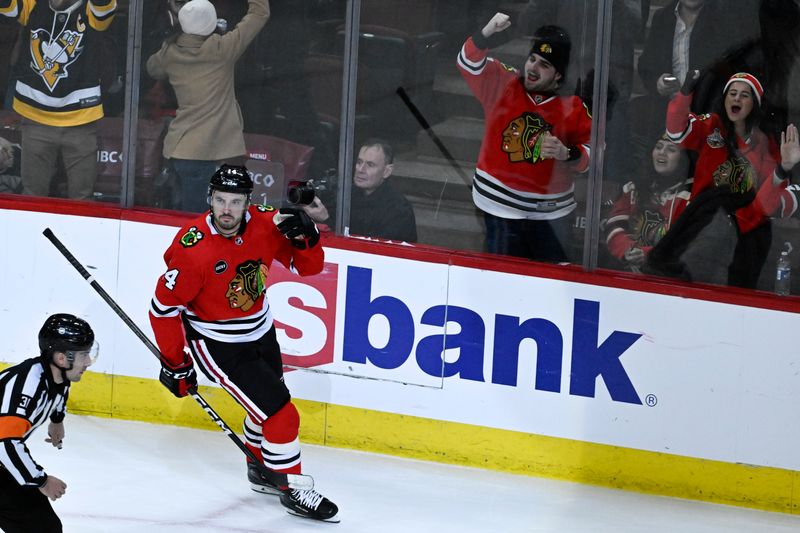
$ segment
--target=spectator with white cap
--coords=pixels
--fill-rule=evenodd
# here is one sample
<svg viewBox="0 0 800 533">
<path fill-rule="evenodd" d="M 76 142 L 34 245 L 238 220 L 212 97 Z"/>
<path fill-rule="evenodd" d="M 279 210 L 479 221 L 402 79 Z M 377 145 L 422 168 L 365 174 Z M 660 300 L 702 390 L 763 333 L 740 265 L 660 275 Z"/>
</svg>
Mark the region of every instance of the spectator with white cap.
<svg viewBox="0 0 800 533">
<path fill-rule="evenodd" d="M 208 0 L 191 0 L 183 5 L 178 12 L 181 33 L 174 39 L 167 39 L 159 50 L 147 60 L 147 71 L 154 79 L 166 79 L 172 86 L 179 102 L 175 118 L 170 124 L 164 142 L 163 154 L 170 162 L 179 179 L 182 192 L 180 208 L 186 211 L 199 212 L 206 210 L 206 187 L 208 178 L 222 162 L 241 163 L 246 152 L 244 140 L 242 115 L 234 93 L 234 70 L 236 62 L 270 17 L 268 0 L 249 0 L 247 13 L 233 29 L 226 33 L 216 33 L 218 19 L 216 9 Z"/>
</svg>

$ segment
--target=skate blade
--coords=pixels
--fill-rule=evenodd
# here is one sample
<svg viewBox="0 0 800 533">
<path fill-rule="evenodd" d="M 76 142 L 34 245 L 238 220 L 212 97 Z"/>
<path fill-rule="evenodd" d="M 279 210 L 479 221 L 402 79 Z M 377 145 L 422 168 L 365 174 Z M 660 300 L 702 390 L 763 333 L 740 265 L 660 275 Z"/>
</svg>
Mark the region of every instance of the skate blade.
<svg viewBox="0 0 800 533">
<path fill-rule="evenodd" d="M 251 489 L 256 492 L 268 495 L 273 495 L 277 496 L 281 494 L 280 490 L 276 488 L 268 487 L 262 485 L 251 483 Z"/>
<path fill-rule="evenodd" d="M 338 513 L 332 517 L 328 518 L 329 519 L 316 518 L 303 514 L 288 508 L 286 508 L 287 513 L 301 518 L 312 520 L 318 522 L 337 523 L 341 522 Z"/>
</svg>

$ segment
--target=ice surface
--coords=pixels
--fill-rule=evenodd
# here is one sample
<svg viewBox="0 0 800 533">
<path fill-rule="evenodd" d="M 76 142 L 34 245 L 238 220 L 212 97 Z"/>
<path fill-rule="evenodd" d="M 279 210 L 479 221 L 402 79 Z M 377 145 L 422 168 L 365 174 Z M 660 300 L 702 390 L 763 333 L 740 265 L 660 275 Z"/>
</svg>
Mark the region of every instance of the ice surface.
<svg viewBox="0 0 800 533">
<path fill-rule="evenodd" d="M 317 489 L 340 506 L 341 524 L 321 523 L 288 515 L 276 497 L 252 492 L 247 481 L 243 455 L 224 433 L 69 414 L 65 422 L 66 437 L 61 451 L 44 442 L 46 428 L 40 428 L 27 442 L 36 460 L 51 474 L 63 479 L 68 485 L 66 495 L 53 504 L 67 533 L 168 532 L 172 533 L 239 532 L 280 533 L 323 532 L 354 533 L 409 533 L 614 532 L 671 533 L 800 532 L 800 517 L 671 498 L 651 496 L 583 485 L 311 445 L 303 445 L 304 472 L 314 476 Z"/>
</svg>

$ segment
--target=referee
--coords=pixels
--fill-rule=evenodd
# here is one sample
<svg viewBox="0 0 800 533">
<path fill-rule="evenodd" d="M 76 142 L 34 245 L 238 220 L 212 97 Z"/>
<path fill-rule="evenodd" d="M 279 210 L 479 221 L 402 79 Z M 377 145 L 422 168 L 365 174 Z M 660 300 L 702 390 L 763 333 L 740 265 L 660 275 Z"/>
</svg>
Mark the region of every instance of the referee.
<svg viewBox="0 0 800 533">
<path fill-rule="evenodd" d="M 66 484 L 60 479 L 47 473 L 32 457 L 25 443 L 34 430 L 49 420 L 47 441 L 60 449 L 65 434 L 63 425 L 70 383 L 79 381 L 86 370 L 96 359 L 98 350 L 93 331 L 87 322 L 70 314 L 55 314 L 47 318 L 39 333 L 40 356 L 29 359 L 0 372 L 0 528 L 7 533 L 61 533 L 62 525 L 47 498 L 54 501 L 65 494 Z"/>
</svg>

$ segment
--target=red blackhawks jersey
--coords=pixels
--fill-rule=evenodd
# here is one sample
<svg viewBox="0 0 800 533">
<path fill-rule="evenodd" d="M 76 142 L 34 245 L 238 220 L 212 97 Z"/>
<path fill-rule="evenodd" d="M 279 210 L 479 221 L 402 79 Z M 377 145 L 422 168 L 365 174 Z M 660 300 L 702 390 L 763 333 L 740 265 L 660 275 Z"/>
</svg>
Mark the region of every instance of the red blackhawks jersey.
<svg viewBox="0 0 800 533">
<path fill-rule="evenodd" d="M 786 189 L 789 180 L 781 180 L 776 172 L 780 159 L 780 151 L 776 144 L 759 130 L 754 128 L 748 141 L 737 138 L 739 155 L 729 155 L 724 136 L 728 135 L 720 118 L 716 113 L 697 115 L 689 112 L 692 96 L 678 93 L 669 103 L 667 114 L 667 135 L 671 141 L 698 153 L 691 196 L 695 197 L 704 190 L 714 187 L 727 186 L 734 192 L 755 194 L 755 200 L 735 213 L 741 232 L 747 232 L 761 225 L 771 216 L 788 216 L 794 209 L 794 199 Z"/>
<path fill-rule="evenodd" d="M 265 293 L 265 282 L 274 259 L 302 275 L 311 275 L 321 272 L 324 262 L 324 254 L 321 244 L 306 250 L 296 249 L 277 228 L 273 221 L 276 210 L 270 206 L 250 206 L 245 214 L 244 229 L 230 239 L 220 235 L 212 224 L 209 212 L 195 219 L 179 231 L 164 255 L 167 270 L 158 280 L 150 311 L 150 320 L 159 348 L 167 360 L 176 365 L 183 361 L 184 336 L 182 318 L 187 327 L 186 336 L 193 337 L 200 335 L 217 341 L 235 343 L 258 340 L 272 327 L 273 317 Z"/>
<path fill-rule="evenodd" d="M 477 207 L 488 213 L 504 218 L 549 220 L 566 216 L 575 209 L 574 188 L 574 176 L 576 172 L 584 172 L 588 167 L 590 148 L 591 117 L 583 101 L 577 96 L 566 97 L 531 93 L 525 90 L 519 71 L 487 56 L 487 51 L 479 49 L 470 37 L 463 46 L 457 60 L 458 69 L 483 108 L 485 117 L 485 129 L 473 182 L 473 199 Z M 578 147 L 581 159 L 573 161 L 544 160 L 539 156 L 544 135 L 548 131 L 568 147 Z"/>
<path fill-rule="evenodd" d="M 649 195 L 638 191 L 633 182 L 629 182 L 623 186 L 623 194 L 615 201 L 608 219 L 605 222 L 607 246 L 611 255 L 621 260 L 630 248 L 640 248 L 647 254 L 666 233 L 685 208 L 690 196 L 689 189 L 692 179 L 676 183 L 665 189 L 652 191 Z"/>
</svg>

